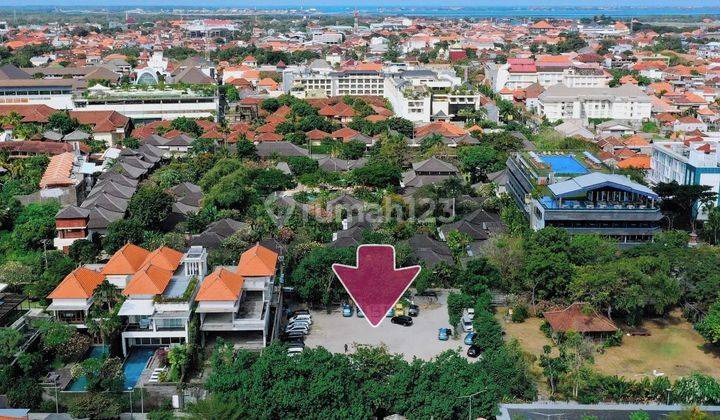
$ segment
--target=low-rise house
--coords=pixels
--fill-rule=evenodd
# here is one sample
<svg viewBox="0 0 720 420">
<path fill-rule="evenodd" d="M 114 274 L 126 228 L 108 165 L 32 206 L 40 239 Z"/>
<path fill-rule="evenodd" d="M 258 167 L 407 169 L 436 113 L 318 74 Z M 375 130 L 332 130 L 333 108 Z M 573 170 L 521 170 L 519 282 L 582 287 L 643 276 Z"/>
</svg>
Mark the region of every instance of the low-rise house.
<svg viewBox="0 0 720 420">
<path fill-rule="evenodd" d="M 214 249 L 220 247 L 223 241 L 231 236 L 240 229 L 249 226 L 245 223 L 231 219 L 225 218 L 216 221 L 210 224 L 202 233 L 192 236 L 190 242 L 192 246 L 201 246 L 207 249 Z"/>
<path fill-rule="evenodd" d="M 275 142 L 260 142 L 256 147 L 258 156 L 262 158 L 271 158 L 274 156 L 282 157 L 297 156 L 302 156 L 309 157 L 310 153 L 305 149 L 298 146 L 290 142 L 284 141 L 279 141 Z"/>
<path fill-rule="evenodd" d="M 278 267 L 278 253 L 257 244 L 241 254 L 237 267 L 221 267 L 205 278 L 196 299 L 198 303 L 196 311 L 200 316 L 200 328 L 203 340 L 209 335 L 219 335 L 232 333 L 236 336 L 245 336 L 245 345 L 263 347 L 268 344 L 269 336 L 271 303 L 274 285 L 274 280 Z"/>
<path fill-rule="evenodd" d="M 402 174 L 401 187 L 406 188 L 418 188 L 427 185 L 439 183 L 447 179 L 459 176 L 459 171 L 455 166 L 434 157 L 420 162 L 416 162 L 412 164 L 412 169 Z"/>
<path fill-rule="evenodd" d="M 193 304 L 199 283 L 204 279 L 207 271 L 207 252 L 201 247 L 191 247 L 185 254 L 164 246 L 148 254 L 139 270 L 132 275 L 121 293 L 127 297 L 117 314 L 125 321 L 125 328 L 121 335 L 123 354 L 127 355 L 129 348 L 135 346 L 166 346 L 185 343 L 189 340 L 189 325 Z"/>
<path fill-rule="evenodd" d="M 84 267 L 79 267 L 68 274 L 48 296 L 52 301 L 47 310 L 53 313 L 55 318 L 59 321 L 67 323 L 83 329 L 87 328 L 86 323 L 89 310 L 93 302 L 93 296 L 94 290 L 104 281 L 104 276 L 100 273 Z"/>
<path fill-rule="evenodd" d="M 554 332 L 562 333 L 575 332 L 582 334 L 599 335 L 611 334 L 617 331 L 618 327 L 608 318 L 597 313 L 596 311 L 585 304 L 576 302 L 565 309 L 553 311 L 547 311 L 543 313 L 544 318 L 549 324 Z"/>
<path fill-rule="evenodd" d="M 449 248 L 445 243 L 436 240 L 425 234 L 414 234 L 407 242 L 414 257 L 423 264 L 426 268 L 431 269 L 441 262 L 451 265 L 454 264 L 453 256 Z"/>
</svg>

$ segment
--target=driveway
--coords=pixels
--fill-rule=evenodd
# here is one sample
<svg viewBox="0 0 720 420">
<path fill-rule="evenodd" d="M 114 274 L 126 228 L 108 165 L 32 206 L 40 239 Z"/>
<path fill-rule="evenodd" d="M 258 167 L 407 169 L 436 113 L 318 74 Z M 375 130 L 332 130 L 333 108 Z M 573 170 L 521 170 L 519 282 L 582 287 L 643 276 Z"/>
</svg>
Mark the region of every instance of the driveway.
<svg viewBox="0 0 720 420">
<path fill-rule="evenodd" d="M 438 301 L 430 302 L 427 298 L 417 297 L 415 302 L 420 308 L 419 316 L 413 318 L 415 324 L 409 327 L 392 324 L 388 317 L 376 328 L 371 327 L 366 319 L 354 316 L 347 318 L 343 317 L 339 307 L 328 315 L 326 311 L 312 311 L 313 323 L 311 331 L 305 340 L 306 346 L 311 347 L 322 346 L 332 352 L 341 353 L 345 351 L 345 344 L 347 344 L 350 352 L 354 351 L 354 347 L 359 345 L 384 346 L 392 353 L 400 354 L 409 361 L 416 357 L 422 359 L 428 360 L 447 350 L 459 349 L 464 356 L 468 346 L 463 345 L 464 333 L 445 341 L 438 340 L 438 329 L 442 327 L 449 327 L 446 304 L 447 296 L 447 291 L 439 291 Z"/>
</svg>

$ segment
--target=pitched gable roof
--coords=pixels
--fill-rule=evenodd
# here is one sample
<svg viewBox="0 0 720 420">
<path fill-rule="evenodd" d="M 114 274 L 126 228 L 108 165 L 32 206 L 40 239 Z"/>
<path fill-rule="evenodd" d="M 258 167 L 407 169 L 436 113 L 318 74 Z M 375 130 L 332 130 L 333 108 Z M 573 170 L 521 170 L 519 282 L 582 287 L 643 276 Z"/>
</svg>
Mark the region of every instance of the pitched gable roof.
<svg viewBox="0 0 720 420">
<path fill-rule="evenodd" d="M 619 328 L 609 319 L 599 314 L 594 310 L 586 307 L 585 303 L 574 303 L 567 308 L 563 310 L 544 312 L 544 316 L 554 331 L 563 331 L 561 332 L 574 331 L 580 333 L 614 332 Z"/>
<path fill-rule="evenodd" d="M 128 243 L 118 250 L 114 254 L 103 268 L 101 272 L 104 275 L 131 275 L 141 268 L 146 259 L 150 254 L 150 252 L 134 244 Z"/>
<path fill-rule="evenodd" d="M 79 267 L 74 270 L 65 277 L 62 281 L 50 294 L 47 298 L 54 299 L 87 299 L 91 297 L 95 289 L 104 279 L 103 275 L 95 271 L 90 270 L 84 267 Z"/>
<path fill-rule="evenodd" d="M 239 298 L 244 284 L 244 279 L 241 275 L 232 272 L 224 268 L 220 268 L 209 275 L 204 279 L 196 298 L 197 301 L 233 301 Z"/>
<path fill-rule="evenodd" d="M 277 253 L 258 244 L 257 244 L 241 254 L 238 266 L 237 273 L 245 277 L 256 277 L 271 276 L 275 274 L 278 257 Z"/>
</svg>

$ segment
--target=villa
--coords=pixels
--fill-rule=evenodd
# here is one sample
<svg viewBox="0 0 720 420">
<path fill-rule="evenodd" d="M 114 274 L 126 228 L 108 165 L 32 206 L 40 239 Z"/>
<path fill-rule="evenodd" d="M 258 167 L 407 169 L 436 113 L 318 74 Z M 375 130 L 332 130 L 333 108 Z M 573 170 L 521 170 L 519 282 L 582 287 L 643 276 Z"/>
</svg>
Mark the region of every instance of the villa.
<svg viewBox="0 0 720 420">
<path fill-rule="evenodd" d="M 259 244 L 257 244 L 242 254 L 237 266 L 221 266 L 205 278 L 196 297 L 198 304 L 196 310 L 200 317 L 203 344 L 208 336 L 227 336 L 229 333 L 235 337 L 242 337 L 246 346 L 255 347 L 265 347 L 269 340 L 270 312 L 274 281 L 279 257 L 277 253 Z"/>
</svg>

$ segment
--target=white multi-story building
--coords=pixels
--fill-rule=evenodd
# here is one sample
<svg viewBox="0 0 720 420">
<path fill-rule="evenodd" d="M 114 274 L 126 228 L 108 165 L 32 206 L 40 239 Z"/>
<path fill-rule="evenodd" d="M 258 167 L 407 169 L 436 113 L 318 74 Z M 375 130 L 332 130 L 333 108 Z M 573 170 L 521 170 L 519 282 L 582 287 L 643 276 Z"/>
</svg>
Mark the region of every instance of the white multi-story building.
<svg viewBox="0 0 720 420">
<path fill-rule="evenodd" d="M 95 85 L 87 90 L 86 95 L 74 97 L 74 109 L 86 111 L 109 111 L 113 110 L 135 120 L 171 120 L 183 116 L 189 118 L 198 118 L 217 117 L 219 105 L 219 99 L 216 93 L 209 93 L 201 91 L 183 91 L 170 89 L 126 90 L 109 88 L 99 85 Z"/>
<path fill-rule="evenodd" d="M 203 247 L 191 247 L 185 254 L 166 247 L 162 247 L 146 255 L 140 266 L 129 279 L 122 292 L 126 297 L 118 313 L 125 323 L 125 328 L 121 335 L 123 354 L 127 355 L 129 346 L 165 346 L 189 342 L 189 325 L 198 285 L 202 282 L 207 272 L 207 253 Z"/>
<path fill-rule="evenodd" d="M 340 71 L 334 71 L 328 67 L 314 66 L 288 69 L 283 73 L 283 84 L 285 92 L 301 98 L 332 96 L 383 96 L 389 100 L 396 115 L 417 122 L 429 122 L 434 115 L 444 115 L 449 118 L 462 108 L 480 109 L 480 95 L 472 90 L 466 91 L 459 89 L 462 80 L 452 72 L 440 72 L 424 69 L 393 68 L 386 71 L 356 69 Z"/>
<path fill-rule="evenodd" d="M 710 186 L 712 192 L 720 193 L 720 155 L 718 151 L 718 142 L 720 138 L 708 138 L 701 142 L 657 142 L 652 145 L 651 168 L 647 175 L 647 179 L 654 184 L 662 182 L 667 183 L 675 181 L 682 185 L 703 185 Z M 704 208 L 699 210 L 698 220 L 707 220 L 707 213 Z"/>
<path fill-rule="evenodd" d="M 28 79 L 12 79 L 0 80 L 0 104 L 30 104 L 45 105 L 58 110 L 74 108 L 73 97 L 77 81 L 70 79 L 63 79 L 51 80 L 26 78 Z"/>
<path fill-rule="evenodd" d="M 504 64 L 488 63 L 485 67 L 485 75 L 494 91 L 499 92 L 506 88 L 511 90 L 524 89 L 536 82 L 544 88 L 560 84 L 570 87 L 607 87 L 612 77 L 599 66 L 577 65 L 569 63 L 565 65 L 535 63 L 531 60 L 519 60 L 515 62 Z"/>
<path fill-rule="evenodd" d="M 575 119 L 585 120 L 589 118 L 630 120 L 639 121 L 650 118 L 652 105 L 650 97 L 636 86 L 632 85 L 623 85 L 615 88 L 601 87 L 578 87 L 574 88 L 561 85 L 556 85 L 549 88 L 539 96 L 539 112 L 552 122 L 560 120 Z"/>
</svg>

